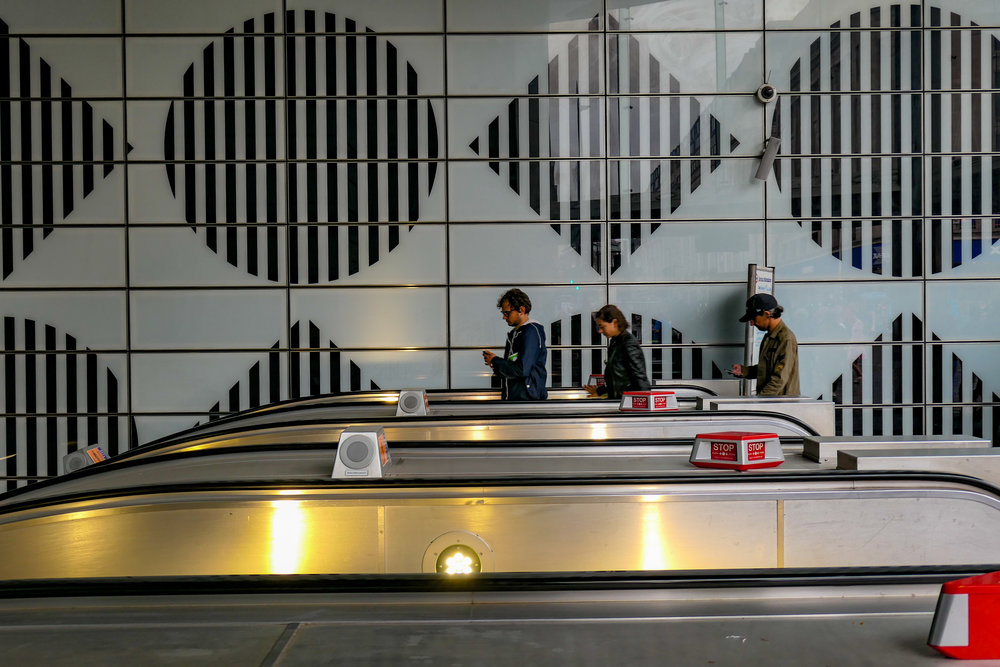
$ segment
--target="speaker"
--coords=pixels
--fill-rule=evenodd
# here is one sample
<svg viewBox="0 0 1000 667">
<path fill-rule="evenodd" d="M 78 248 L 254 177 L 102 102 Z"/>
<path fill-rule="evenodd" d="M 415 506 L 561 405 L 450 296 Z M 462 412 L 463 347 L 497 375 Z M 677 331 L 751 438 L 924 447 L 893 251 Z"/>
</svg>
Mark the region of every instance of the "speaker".
<svg viewBox="0 0 1000 667">
<path fill-rule="evenodd" d="M 780 146 L 780 138 L 771 136 L 767 141 L 760 162 L 759 166 L 755 174 L 755 178 L 762 181 L 767 181 Z"/>
<path fill-rule="evenodd" d="M 99 446 L 92 446 L 87 448 L 78 450 L 70 453 L 63 457 L 62 462 L 63 474 L 73 472 L 94 464 L 109 459 L 104 450 Z"/>
<path fill-rule="evenodd" d="M 351 426 L 343 430 L 339 438 L 336 458 L 332 474 L 333 479 L 370 479 L 383 477 L 384 470 L 390 463 L 389 451 L 382 426 Z"/>
<path fill-rule="evenodd" d="M 396 416 L 415 416 L 428 414 L 428 398 L 425 390 L 402 390 L 399 394 L 399 398 L 397 403 Z"/>
</svg>

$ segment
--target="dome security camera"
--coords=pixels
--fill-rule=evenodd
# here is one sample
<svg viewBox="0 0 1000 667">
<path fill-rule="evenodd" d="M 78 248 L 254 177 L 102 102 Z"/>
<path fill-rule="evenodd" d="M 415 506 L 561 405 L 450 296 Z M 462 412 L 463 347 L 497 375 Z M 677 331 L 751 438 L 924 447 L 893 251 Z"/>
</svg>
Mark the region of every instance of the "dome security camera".
<svg viewBox="0 0 1000 667">
<path fill-rule="evenodd" d="M 777 89 L 772 84 L 764 83 L 756 90 L 756 98 L 762 103 L 766 104 L 775 100 L 778 95 Z"/>
</svg>

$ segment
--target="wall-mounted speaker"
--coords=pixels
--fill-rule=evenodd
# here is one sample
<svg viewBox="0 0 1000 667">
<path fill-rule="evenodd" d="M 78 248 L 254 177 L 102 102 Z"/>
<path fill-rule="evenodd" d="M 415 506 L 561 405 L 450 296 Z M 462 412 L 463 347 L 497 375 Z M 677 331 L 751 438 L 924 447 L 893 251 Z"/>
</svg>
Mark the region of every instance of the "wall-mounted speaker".
<svg viewBox="0 0 1000 667">
<path fill-rule="evenodd" d="M 396 416 L 410 416 L 427 415 L 429 407 L 426 390 L 404 390 L 400 391 L 396 412 Z"/>
<path fill-rule="evenodd" d="M 108 456 L 100 446 L 92 446 L 87 448 L 78 450 L 70 453 L 63 457 L 62 462 L 63 473 L 69 473 L 108 459 Z"/>
<path fill-rule="evenodd" d="M 344 429 L 339 438 L 336 458 L 332 474 L 333 479 L 365 479 L 382 478 L 384 470 L 391 463 L 383 428 L 379 426 L 353 426 Z"/>
</svg>

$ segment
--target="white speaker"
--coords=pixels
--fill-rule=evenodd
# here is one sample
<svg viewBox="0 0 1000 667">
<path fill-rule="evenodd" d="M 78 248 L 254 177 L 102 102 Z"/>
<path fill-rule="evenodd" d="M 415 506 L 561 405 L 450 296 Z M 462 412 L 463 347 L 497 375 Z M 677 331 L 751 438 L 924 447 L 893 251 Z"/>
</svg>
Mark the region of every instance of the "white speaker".
<svg viewBox="0 0 1000 667">
<path fill-rule="evenodd" d="M 399 394 L 399 398 L 397 403 L 396 416 L 412 416 L 427 415 L 429 407 L 426 390 L 420 390 L 402 390 Z"/>
<path fill-rule="evenodd" d="M 389 451 L 382 426 L 351 426 L 343 430 L 340 436 L 332 475 L 333 479 L 382 479 L 384 470 L 390 463 Z"/>
<path fill-rule="evenodd" d="M 63 457 L 62 462 L 63 473 L 69 473 L 108 459 L 108 457 L 104 451 L 100 446 L 92 446 L 87 448 L 78 450 L 70 453 Z"/>
</svg>

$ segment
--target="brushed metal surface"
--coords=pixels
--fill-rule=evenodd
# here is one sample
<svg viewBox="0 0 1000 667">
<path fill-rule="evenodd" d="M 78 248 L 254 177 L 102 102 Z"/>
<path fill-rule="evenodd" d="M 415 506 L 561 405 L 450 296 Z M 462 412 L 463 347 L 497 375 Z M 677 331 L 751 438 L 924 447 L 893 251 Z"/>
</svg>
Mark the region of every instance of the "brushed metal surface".
<svg viewBox="0 0 1000 667">
<path fill-rule="evenodd" d="M 958 435 L 923 435 L 909 436 L 896 435 L 892 436 L 807 436 L 803 438 L 803 453 L 805 457 L 823 464 L 827 467 L 836 467 L 838 451 L 845 450 L 910 449 L 949 448 L 984 448 L 993 446 L 989 439 Z"/>
<path fill-rule="evenodd" d="M 0 579 L 316 573 L 420 573 L 426 547 L 444 532 L 464 530 L 479 536 L 491 547 L 497 572 L 641 571 L 678 569 L 966 564 L 993 563 L 1000 552 L 1000 500 L 986 491 L 961 484 L 925 484 L 828 480 L 814 484 L 791 480 L 735 483 L 716 478 L 711 484 L 531 484 L 522 486 L 420 487 L 334 484 L 322 489 L 273 488 L 142 494 L 61 503 L 0 513 Z"/>
</svg>

